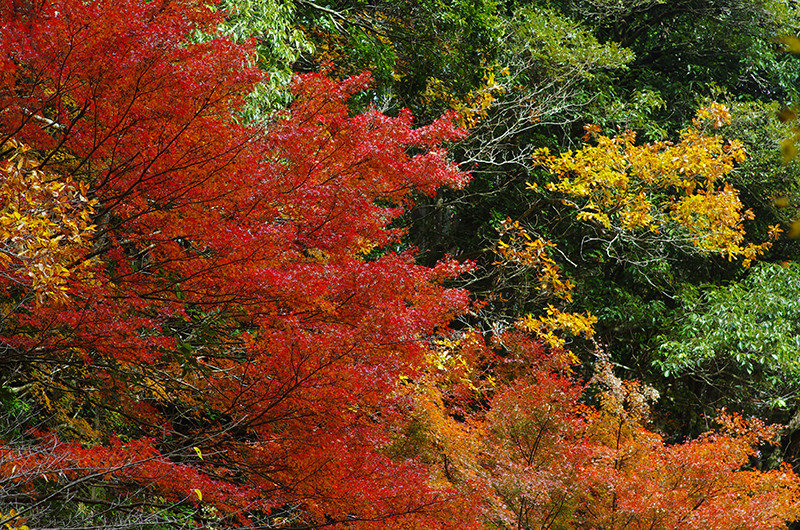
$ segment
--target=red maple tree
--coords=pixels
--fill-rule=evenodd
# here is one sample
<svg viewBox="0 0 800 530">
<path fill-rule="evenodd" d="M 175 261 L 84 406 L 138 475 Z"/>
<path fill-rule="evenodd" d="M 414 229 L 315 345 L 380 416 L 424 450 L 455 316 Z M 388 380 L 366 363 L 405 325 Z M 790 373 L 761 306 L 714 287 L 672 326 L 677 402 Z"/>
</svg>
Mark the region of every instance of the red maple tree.
<svg viewBox="0 0 800 530">
<path fill-rule="evenodd" d="M 467 303 L 464 293 L 443 286 L 462 266 L 447 261 L 432 269 L 416 265 L 411 251 L 392 251 L 402 234 L 388 226 L 410 206 L 412 194 L 466 183 L 466 176 L 449 163 L 441 144 L 463 134 L 448 118 L 416 130 L 407 111 L 392 119 L 374 111 L 351 116 L 347 100 L 370 82 L 366 75 L 339 83 L 314 75 L 296 79 L 293 107 L 268 126 L 239 124 L 236 113 L 262 74 L 252 67 L 252 48 L 211 36 L 221 17 L 202 2 L 122 0 L 99 2 L 57 0 L 5 3 L 0 9 L 0 142 L 6 162 L 20 161 L 89 195 L 86 205 L 75 204 L 74 216 L 92 214 L 82 238 L 57 239 L 50 263 L 57 264 L 63 284 L 55 297 L 42 290 L 28 261 L 7 245 L 0 282 L 4 286 L 1 372 L 14 400 L 32 411 L 24 426 L 8 433 L 0 446 L 0 481 L 22 517 L 57 502 L 73 512 L 108 508 L 145 519 L 203 504 L 206 511 L 193 512 L 196 522 L 227 521 L 256 525 L 410 524 L 444 516 L 450 489 L 430 486 L 426 468 L 417 461 L 391 457 L 387 448 L 403 423 L 406 398 L 396 391 L 401 376 L 413 376 L 423 363 L 423 350 L 417 339 L 447 324 Z M 18 211 L 63 224 L 29 200 Z"/>
</svg>

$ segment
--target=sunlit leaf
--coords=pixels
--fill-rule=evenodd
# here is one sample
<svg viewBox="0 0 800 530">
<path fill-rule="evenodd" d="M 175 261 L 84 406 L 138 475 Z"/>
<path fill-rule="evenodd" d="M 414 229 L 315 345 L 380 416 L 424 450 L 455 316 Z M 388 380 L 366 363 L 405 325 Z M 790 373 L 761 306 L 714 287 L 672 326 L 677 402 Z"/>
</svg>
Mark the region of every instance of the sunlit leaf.
<svg viewBox="0 0 800 530">
<path fill-rule="evenodd" d="M 781 43 L 783 43 L 787 51 L 792 52 L 790 53 L 800 54 L 800 38 L 793 36 L 785 36 L 778 39 Z"/>
</svg>

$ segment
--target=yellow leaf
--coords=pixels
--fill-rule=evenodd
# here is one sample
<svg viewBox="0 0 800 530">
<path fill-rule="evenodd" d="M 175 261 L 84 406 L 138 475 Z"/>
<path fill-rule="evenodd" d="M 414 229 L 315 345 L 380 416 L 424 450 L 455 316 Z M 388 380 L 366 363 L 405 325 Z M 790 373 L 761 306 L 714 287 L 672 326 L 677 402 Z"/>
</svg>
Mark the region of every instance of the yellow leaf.
<svg viewBox="0 0 800 530">
<path fill-rule="evenodd" d="M 794 239 L 800 237 L 800 220 L 796 220 L 789 223 L 789 230 L 787 234 L 789 238 Z"/>
<path fill-rule="evenodd" d="M 781 143 L 781 150 L 783 157 L 784 163 L 788 163 L 796 157 L 798 151 L 795 139 L 794 137 L 785 139 Z"/>
<path fill-rule="evenodd" d="M 200 490 L 198 489 L 194 489 L 194 491 L 196 494 L 199 500 L 202 501 L 202 494 Z"/>
<path fill-rule="evenodd" d="M 785 45 L 787 51 L 792 52 L 790 53 L 800 54 L 800 38 L 793 36 L 784 36 L 778 40 Z"/>
<path fill-rule="evenodd" d="M 194 450 L 200 459 L 202 460 L 204 459 L 201 450 L 197 447 L 193 447 Z"/>
</svg>

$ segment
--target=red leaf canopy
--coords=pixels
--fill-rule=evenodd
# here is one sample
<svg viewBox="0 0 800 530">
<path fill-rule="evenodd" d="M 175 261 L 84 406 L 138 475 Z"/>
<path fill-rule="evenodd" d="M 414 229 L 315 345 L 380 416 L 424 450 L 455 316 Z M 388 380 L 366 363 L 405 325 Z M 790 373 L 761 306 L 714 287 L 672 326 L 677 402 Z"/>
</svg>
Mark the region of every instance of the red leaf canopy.
<svg viewBox="0 0 800 530">
<path fill-rule="evenodd" d="M 375 111 L 351 116 L 347 100 L 370 82 L 365 76 L 337 83 L 316 75 L 297 79 L 292 109 L 268 126 L 242 126 L 235 114 L 263 74 L 253 68 L 253 49 L 211 36 L 221 16 L 198 1 L 142 0 L 13 2 L 0 6 L 0 142 L 4 163 L 25 156 L 38 171 L 84 188 L 93 202 L 91 237 L 56 242 L 58 248 L 71 245 L 65 300 L 42 300 L 21 256 L 8 252 L 0 276 L 3 287 L 0 374 L 12 387 L 23 388 L 34 412 L 23 445 L 9 436 L 0 447 L 0 482 L 34 507 L 59 499 L 120 505 L 125 498 L 130 511 L 207 503 L 220 518 L 273 521 L 279 516 L 328 523 L 426 520 L 448 494 L 429 487 L 422 465 L 389 458 L 384 449 L 403 420 L 402 401 L 395 391 L 401 376 L 413 376 L 422 361 L 418 339 L 444 325 L 466 305 L 465 294 L 442 285 L 461 268 L 448 262 L 431 269 L 415 265 L 412 253 L 393 251 L 402 234 L 388 225 L 405 212 L 413 194 L 466 183 L 466 176 L 448 162 L 441 144 L 462 134 L 448 118 L 416 130 L 408 112 L 392 119 Z M 29 215 L 41 215 L 34 202 L 24 203 Z"/>
</svg>

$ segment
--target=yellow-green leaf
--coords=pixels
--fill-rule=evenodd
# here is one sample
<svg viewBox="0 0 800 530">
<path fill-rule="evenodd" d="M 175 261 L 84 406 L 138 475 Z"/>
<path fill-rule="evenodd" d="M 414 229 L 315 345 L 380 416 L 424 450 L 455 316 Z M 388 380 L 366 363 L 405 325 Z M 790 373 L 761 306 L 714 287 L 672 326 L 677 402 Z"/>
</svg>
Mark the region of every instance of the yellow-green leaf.
<svg viewBox="0 0 800 530">
<path fill-rule="evenodd" d="M 792 52 L 790 53 L 800 54 L 800 38 L 793 36 L 784 36 L 778 40 L 785 45 L 787 51 Z"/>
</svg>

